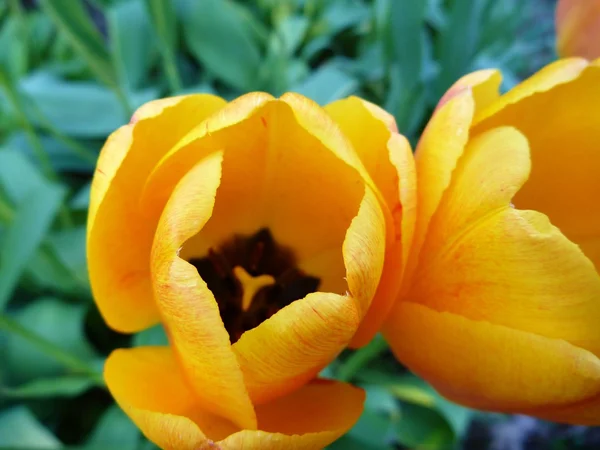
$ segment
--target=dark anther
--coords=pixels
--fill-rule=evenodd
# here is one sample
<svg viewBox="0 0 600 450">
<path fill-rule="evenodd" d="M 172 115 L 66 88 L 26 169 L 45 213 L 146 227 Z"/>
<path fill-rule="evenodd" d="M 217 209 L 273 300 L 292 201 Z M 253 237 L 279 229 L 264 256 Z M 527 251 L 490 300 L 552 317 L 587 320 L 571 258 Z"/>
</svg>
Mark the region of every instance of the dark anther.
<svg viewBox="0 0 600 450">
<path fill-rule="evenodd" d="M 277 245 L 268 229 L 265 228 L 250 236 L 236 235 L 216 248 L 210 248 L 206 257 L 190 259 L 189 262 L 197 268 L 198 272 L 216 298 L 221 317 L 228 332 L 232 343 L 236 342 L 244 332 L 255 327 L 284 307 L 318 289 L 321 279 L 306 274 L 296 267 L 296 261 L 291 249 Z"/>
</svg>

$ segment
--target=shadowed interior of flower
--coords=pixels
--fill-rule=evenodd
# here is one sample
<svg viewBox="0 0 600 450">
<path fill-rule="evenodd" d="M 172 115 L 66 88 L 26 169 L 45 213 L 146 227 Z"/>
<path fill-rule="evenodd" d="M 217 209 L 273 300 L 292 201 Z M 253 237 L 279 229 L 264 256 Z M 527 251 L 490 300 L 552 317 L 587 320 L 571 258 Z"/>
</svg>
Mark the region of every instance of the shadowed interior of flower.
<svg viewBox="0 0 600 450">
<path fill-rule="evenodd" d="M 275 242 L 269 230 L 265 228 L 250 236 L 234 235 L 231 240 L 216 247 L 211 247 L 204 258 L 193 258 L 188 261 L 197 268 L 199 274 L 213 293 L 218 304 L 221 317 L 230 337 L 232 343 L 236 342 L 244 332 L 255 327 L 292 302 L 303 298 L 310 293 L 316 291 L 320 283 L 319 278 L 307 274 L 297 268 L 295 258 L 291 249 L 282 247 Z"/>
</svg>

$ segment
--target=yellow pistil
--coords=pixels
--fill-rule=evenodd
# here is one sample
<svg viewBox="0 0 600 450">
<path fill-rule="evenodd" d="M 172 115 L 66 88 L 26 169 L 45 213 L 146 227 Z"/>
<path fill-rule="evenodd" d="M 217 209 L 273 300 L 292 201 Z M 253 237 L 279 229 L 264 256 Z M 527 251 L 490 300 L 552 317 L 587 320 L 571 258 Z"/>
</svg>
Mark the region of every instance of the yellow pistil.
<svg viewBox="0 0 600 450">
<path fill-rule="evenodd" d="M 240 266 L 236 266 L 232 269 L 234 274 L 242 286 L 243 297 L 242 295 L 242 311 L 247 311 L 250 307 L 254 297 L 262 288 L 276 284 L 275 283 L 275 279 L 271 275 L 265 274 L 254 277 L 248 273 L 245 269 Z"/>
</svg>

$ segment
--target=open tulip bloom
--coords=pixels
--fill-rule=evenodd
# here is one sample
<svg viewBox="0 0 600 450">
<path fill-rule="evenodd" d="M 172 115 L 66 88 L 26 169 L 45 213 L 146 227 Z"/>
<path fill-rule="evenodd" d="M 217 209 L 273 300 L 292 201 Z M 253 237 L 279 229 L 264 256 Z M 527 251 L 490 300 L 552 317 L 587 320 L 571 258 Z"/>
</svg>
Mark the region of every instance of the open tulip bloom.
<svg viewBox="0 0 600 450">
<path fill-rule="evenodd" d="M 88 229 L 88 261 L 93 292 L 102 315 L 113 329 L 133 333 L 162 322 L 171 345 L 116 350 L 106 361 L 105 380 L 115 399 L 149 439 L 166 449 L 222 448 L 227 449 L 317 449 L 327 445 L 349 430 L 361 414 L 365 393 L 347 384 L 318 378 L 318 373 L 346 347 L 361 347 L 381 329 L 398 359 L 450 399 L 479 409 L 525 413 L 560 422 L 600 424 L 600 209 L 600 65 L 582 60 L 564 60 L 553 64 L 501 97 L 498 71 L 478 71 L 459 80 L 442 99 L 418 145 L 414 159 L 406 139 L 398 134 L 392 117 L 378 107 L 354 97 L 322 107 L 299 95 L 289 93 L 278 99 L 254 92 L 229 103 L 215 96 L 200 94 L 154 101 L 137 110 L 130 123 L 112 134 L 102 152 L 93 182 Z"/>
</svg>

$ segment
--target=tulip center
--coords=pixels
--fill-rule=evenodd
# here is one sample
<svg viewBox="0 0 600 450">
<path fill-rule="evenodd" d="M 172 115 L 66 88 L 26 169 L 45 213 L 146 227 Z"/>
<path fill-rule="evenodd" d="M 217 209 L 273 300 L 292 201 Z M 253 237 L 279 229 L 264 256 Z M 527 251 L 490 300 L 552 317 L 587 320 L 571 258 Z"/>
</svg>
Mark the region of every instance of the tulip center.
<svg viewBox="0 0 600 450">
<path fill-rule="evenodd" d="M 268 229 L 264 228 L 253 235 L 234 235 L 231 239 L 216 247 L 211 247 L 205 257 L 189 259 L 189 262 L 197 268 L 199 274 L 215 297 L 225 327 L 228 332 L 232 343 L 236 342 L 244 332 L 255 327 L 292 302 L 303 298 L 310 293 L 316 291 L 320 283 L 320 279 L 305 273 L 297 267 L 296 259 L 291 249 L 277 244 Z"/>
</svg>

